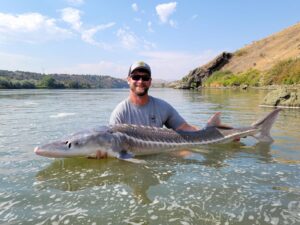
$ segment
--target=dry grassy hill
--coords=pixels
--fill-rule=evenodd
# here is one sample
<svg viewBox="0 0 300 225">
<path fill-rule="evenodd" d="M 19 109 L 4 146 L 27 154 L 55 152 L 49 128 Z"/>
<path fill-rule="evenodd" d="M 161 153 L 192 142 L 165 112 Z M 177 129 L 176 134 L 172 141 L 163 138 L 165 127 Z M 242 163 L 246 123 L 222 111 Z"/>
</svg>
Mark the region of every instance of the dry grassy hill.
<svg viewBox="0 0 300 225">
<path fill-rule="evenodd" d="M 297 24 L 281 31 L 261 40 L 252 43 L 240 49 L 234 53 L 228 64 L 226 64 L 221 70 L 229 70 L 234 73 L 237 73 L 249 70 L 251 68 L 253 68 L 261 71 L 265 71 L 269 69 L 277 63 L 285 59 L 300 57 L 300 23 Z"/>
<path fill-rule="evenodd" d="M 177 88 L 197 88 L 200 86 L 238 86 L 244 84 L 252 86 L 276 84 L 300 84 L 300 22 L 295 25 L 287 28 L 281 31 L 263 39 L 252 43 L 240 49 L 233 53 L 224 52 L 208 63 L 191 71 L 179 81 L 172 83 L 171 86 Z"/>
</svg>

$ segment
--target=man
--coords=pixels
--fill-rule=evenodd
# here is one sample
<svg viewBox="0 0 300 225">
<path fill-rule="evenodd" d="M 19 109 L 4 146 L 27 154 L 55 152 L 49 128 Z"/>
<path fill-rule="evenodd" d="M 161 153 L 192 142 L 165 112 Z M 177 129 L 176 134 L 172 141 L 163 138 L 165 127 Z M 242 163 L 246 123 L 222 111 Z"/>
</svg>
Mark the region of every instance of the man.
<svg viewBox="0 0 300 225">
<path fill-rule="evenodd" d="M 110 125 L 121 124 L 134 124 L 139 125 L 161 127 L 165 126 L 170 129 L 188 131 L 196 131 L 200 129 L 187 123 L 171 105 L 165 101 L 148 95 L 148 91 L 151 85 L 152 77 L 150 66 L 144 62 L 136 62 L 130 66 L 127 79 L 130 89 L 129 97 L 118 104 L 111 115 L 109 123 Z M 212 123 L 215 125 L 227 126 L 226 125 L 222 125 L 220 121 L 212 121 L 213 116 L 208 120 L 208 124 Z M 99 158 L 107 158 L 107 153 L 99 151 L 96 157 Z"/>
<path fill-rule="evenodd" d="M 112 113 L 110 119 L 109 123 L 110 125 L 126 123 L 131 124 L 160 127 L 166 126 L 167 127 L 175 130 L 194 131 L 199 129 L 187 123 L 172 106 L 163 100 L 158 98 L 153 97 L 148 95 L 148 91 L 151 85 L 152 78 L 151 75 L 151 69 L 149 65 L 144 62 L 136 62 L 130 66 L 127 79 L 130 89 L 129 97 L 121 102 L 117 106 Z"/>
</svg>

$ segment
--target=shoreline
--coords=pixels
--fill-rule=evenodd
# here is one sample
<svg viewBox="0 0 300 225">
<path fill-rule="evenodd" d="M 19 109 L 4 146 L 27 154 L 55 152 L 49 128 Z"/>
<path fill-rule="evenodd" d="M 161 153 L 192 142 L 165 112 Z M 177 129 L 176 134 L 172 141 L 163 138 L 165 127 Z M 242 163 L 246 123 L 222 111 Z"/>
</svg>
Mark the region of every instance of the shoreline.
<svg viewBox="0 0 300 225">
<path fill-rule="evenodd" d="M 300 84 L 295 84 L 297 85 L 277 85 L 259 86 L 231 86 L 209 87 L 199 87 L 196 89 L 191 89 L 189 90 L 206 89 L 239 89 L 244 90 L 251 89 L 268 90 L 275 90 L 283 88 L 285 88 L 289 90 L 300 90 Z M 180 88 L 179 88 L 177 89 L 182 89 Z"/>
</svg>

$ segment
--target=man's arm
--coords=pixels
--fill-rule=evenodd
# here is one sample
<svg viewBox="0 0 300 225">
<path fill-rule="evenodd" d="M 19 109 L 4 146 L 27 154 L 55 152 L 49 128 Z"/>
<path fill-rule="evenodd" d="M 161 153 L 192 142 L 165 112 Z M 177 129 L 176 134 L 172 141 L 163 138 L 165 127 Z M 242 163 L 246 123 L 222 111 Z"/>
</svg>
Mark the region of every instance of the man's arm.
<svg viewBox="0 0 300 225">
<path fill-rule="evenodd" d="M 223 127 L 232 128 L 231 126 L 224 124 L 222 124 L 220 119 L 219 118 L 220 112 L 217 113 L 216 113 L 208 120 L 207 124 L 212 125 L 219 126 Z M 182 124 L 175 130 L 180 131 L 178 130 L 185 131 L 195 131 L 199 130 L 199 128 L 193 125 L 191 125 L 185 122 L 185 123 Z M 239 142 L 240 140 L 240 138 L 237 138 L 233 141 L 235 142 Z"/>
<path fill-rule="evenodd" d="M 199 128 L 193 125 L 191 125 L 185 122 L 186 123 L 182 123 L 177 129 L 176 127 L 177 132 L 178 130 L 187 131 L 198 131 L 199 129 Z"/>
</svg>

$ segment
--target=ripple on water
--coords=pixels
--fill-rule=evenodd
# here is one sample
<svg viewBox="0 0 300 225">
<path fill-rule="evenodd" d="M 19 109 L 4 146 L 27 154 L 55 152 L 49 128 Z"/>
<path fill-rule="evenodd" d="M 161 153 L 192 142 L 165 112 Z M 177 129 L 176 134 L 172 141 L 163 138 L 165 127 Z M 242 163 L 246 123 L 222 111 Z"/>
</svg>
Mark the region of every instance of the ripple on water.
<svg viewBox="0 0 300 225">
<path fill-rule="evenodd" d="M 127 90 L 42 91 L 36 90 L 39 94 L 28 91 L 15 91 L 0 100 L 1 129 L 0 135 L 0 224 L 143 224 L 267 224 L 300 224 L 300 166 L 298 157 L 299 111 L 284 111 L 280 116 L 272 132 L 275 142 L 270 146 L 255 145 L 255 140 L 248 138 L 241 141 L 246 145 L 235 144 L 208 148 L 204 147 L 195 152 L 188 151 L 145 157 L 148 165 L 138 165 L 109 159 L 101 161 L 84 159 L 54 160 L 35 156 L 32 150 L 35 145 L 49 141 L 91 125 L 105 123 L 117 101 L 121 100 Z M 264 114 L 268 109 L 260 109 L 256 107 L 257 92 L 251 101 L 251 93 L 240 93 L 236 91 L 230 95 L 230 102 L 224 97 L 224 93 L 218 90 L 209 91 L 209 95 L 204 91 L 197 92 L 153 89 L 153 94 L 168 100 L 193 124 L 203 123 L 215 111 L 223 111 L 222 120 L 231 125 L 237 123 L 249 124 L 255 120 L 258 114 Z"/>
</svg>

